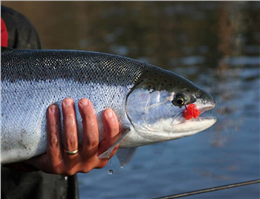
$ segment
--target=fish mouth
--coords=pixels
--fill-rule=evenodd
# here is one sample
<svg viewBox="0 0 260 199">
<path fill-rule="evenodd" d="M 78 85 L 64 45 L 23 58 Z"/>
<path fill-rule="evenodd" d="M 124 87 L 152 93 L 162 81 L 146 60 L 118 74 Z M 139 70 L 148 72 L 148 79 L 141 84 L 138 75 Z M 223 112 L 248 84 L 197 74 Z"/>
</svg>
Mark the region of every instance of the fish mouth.
<svg viewBox="0 0 260 199">
<path fill-rule="evenodd" d="M 201 114 L 214 108 L 215 107 L 215 103 L 210 103 L 203 105 L 194 103 L 196 104 L 198 109 L 200 110 Z"/>
<path fill-rule="evenodd" d="M 215 116 L 200 116 L 197 118 L 193 118 L 189 120 L 185 119 L 181 114 L 183 114 L 183 112 L 181 112 L 180 115 L 181 115 L 181 119 L 179 124 L 174 126 L 174 131 L 181 132 L 186 136 L 194 134 L 204 130 L 210 127 L 216 123 L 217 119 Z M 216 104 L 212 103 L 208 103 L 210 104 L 196 104 L 198 109 L 200 110 L 201 114 L 210 110 L 214 108 Z"/>
<path fill-rule="evenodd" d="M 197 118 L 195 120 L 195 118 L 192 120 L 199 121 L 204 121 L 204 120 L 208 121 L 209 124 L 211 124 L 209 127 L 213 125 L 217 120 L 218 119 L 214 116 L 207 116 L 201 117 L 201 116 Z M 203 113 L 213 109 L 215 107 L 215 103 L 208 103 L 210 104 L 202 105 L 203 106 L 198 105 L 197 107 L 200 111 L 202 115 Z"/>
</svg>

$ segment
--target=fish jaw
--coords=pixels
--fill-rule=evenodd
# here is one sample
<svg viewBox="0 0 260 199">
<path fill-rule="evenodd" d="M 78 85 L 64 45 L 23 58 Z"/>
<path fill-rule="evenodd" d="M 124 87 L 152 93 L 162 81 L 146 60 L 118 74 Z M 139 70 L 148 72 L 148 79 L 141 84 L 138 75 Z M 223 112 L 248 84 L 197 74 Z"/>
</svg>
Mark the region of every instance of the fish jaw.
<svg viewBox="0 0 260 199">
<path fill-rule="evenodd" d="M 206 117 L 201 116 L 197 118 L 193 118 L 189 120 L 185 119 L 180 113 L 179 120 L 180 121 L 173 121 L 174 125 L 172 125 L 172 130 L 170 131 L 174 132 L 174 135 L 170 137 L 173 139 L 176 139 L 192 135 L 205 130 L 209 128 L 216 123 L 217 119 L 215 116 L 204 116 Z M 201 114 L 214 108 L 215 107 L 215 103 L 212 101 L 208 102 L 210 103 L 204 104 L 198 104 L 197 107 L 199 111 L 200 109 Z"/>
<path fill-rule="evenodd" d="M 158 122 L 151 126 L 149 127 L 152 129 L 158 129 L 156 130 L 160 132 L 160 139 L 156 136 L 153 138 L 163 141 L 178 139 L 184 137 L 188 136 L 193 135 L 207 129 L 216 123 L 217 119 L 216 117 L 212 116 L 208 116 L 204 117 L 202 116 L 188 120 L 183 117 L 183 112 L 186 108 L 183 108 L 177 117 L 159 120 Z M 207 105 L 200 105 L 198 108 L 201 112 L 202 113 L 212 109 L 216 105 L 209 104 L 205 104 Z"/>
<path fill-rule="evenodd" d="M 208 128 L 209 128 L 216 123 L 217 119 L 215 116 L 201 116 L 197 118 L 193 118 L 189 120 L 188 120 L 183 117 L 182 118 L 180 123 L 176 125 L 174 125 L 173 131 L 182 133 L 182 136 L 180 135 L 182 137 L 192 135 L 207 129 Z M 214 108 L 215 106 L 215 102 L 214 100 L 210 100 L 206 103 L 202 101 L 198 100 L 195 104 L 200 112 L 202 114 Z"/>
<path fill-rule="evenodd" d="M 175 139 L 192 135 L 207 129 L 216 123 L 217 119 L 214 117 L 200 117 L 200 118 L 188 120 L 178 125 L 175 125 L 173 129 L 175 135 L 172 137 L 176 137 Z"/>
</svg>

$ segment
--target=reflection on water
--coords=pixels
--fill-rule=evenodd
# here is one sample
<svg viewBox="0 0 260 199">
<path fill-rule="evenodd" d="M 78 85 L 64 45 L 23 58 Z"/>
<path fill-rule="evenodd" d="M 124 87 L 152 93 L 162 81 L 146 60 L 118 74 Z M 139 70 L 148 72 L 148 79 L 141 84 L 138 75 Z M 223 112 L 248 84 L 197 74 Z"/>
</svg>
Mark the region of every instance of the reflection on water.
<svg viewBox="0 0 260 199">
<path fill-rule="evenodd" d="M 96 170 L 86 174 L 79 174 L 80 198 L 149 198 L 205 188 L 215 186 L 260 178 L 259 169 L 259 118 L 260 111 L 259 103 L 260 99 L 259 86 L 260 81 L 259 64 L 260 57 L 259 2 L 1 2 L 21 12 L 29 18 L 36 27 L 39 33 L 45 48 L 90 50 L 118 54 L 145 61 L 181 74 L 207 90 L 216 98 L 216 108 L 211 112 L 217 116 L 218 121 L 212 128 L 193 136 L 173 141 L 140 148 L 133 160 L 127 167 L 121 170 L 117 160 L 113 159 L 113 165 L 101 170 Z M 259 198 L 259 185 L 251 185 L 246 187 L 195 196 L 189 198 Z M 113 171 L 113 175 L 108 175 L 109 168 Z"/>
</svg>

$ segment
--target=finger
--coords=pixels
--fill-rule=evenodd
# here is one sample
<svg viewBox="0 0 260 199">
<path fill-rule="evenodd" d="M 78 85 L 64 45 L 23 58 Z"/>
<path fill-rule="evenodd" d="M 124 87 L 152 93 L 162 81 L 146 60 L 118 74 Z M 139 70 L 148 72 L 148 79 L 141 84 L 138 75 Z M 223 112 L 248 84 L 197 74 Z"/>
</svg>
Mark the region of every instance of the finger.
<svg viewBox="0 0 260 199">
<path fill-rule="evenodd" d="M 67 153 L 70 152 L 72 152 L 78 150 L 78 141 L 77 128 L 74 103 L 73 99 L 67 98 L 63 100 L 62 105 L 63 117 L 64 137 L 64 143 L 65 157 L 67 160 L 71 160 L 75 159 L 76 156 L 77 158 L 77 154 L 73 155 Z"/>
<path fill-rule="evenodd" d="M 48 108 L 47 113 L 47 154 L 44 154 L 30 159 L 25 161 L 25 163 L 32 165 L 37 168 L 45 172 L 60 174 L 63 168 L 62 151 L 60 129 L 60 116 L 58 107 L 56 105 L 52 105 Z"/>
<path fill-rule="evenodd" d="M 94 155 L 97 153 L 98 149 L 99 140 L 98 127 L 96 115 L 92 105 L 90 101 L 86 99 L 81 99 L 79 102 L 79 108 L 82 119 L 83 129 L 83 138 L 82 143 L 81 154 L 83 158 L 95 156 Z"/>
<path fill-rule="evenodd" d="M 56 105 L 52 105 L 48 108 L 47 115 L 47 153 L 49 161 L 52 166 L 54 170 L 59 170 L 60 167 L 63 161 L 62 158 L 61 134 L 60 123 L 60 116 L 58 107 Z"/>
<path fill-rule="evenodd" d="M 105 137 L 100 144 L 100 154 L 107 150 L 108 148 L 114 144 L 118 137 L 119 133 L 119 126 L 117 118 L 115 114 L 112 110 L 113 109 L 106 109 L 104 112 L 103 116 L 103 120 L 105 128 Z M 118 144 L 117 147 L 115 147 L 110 157 L 112 157 L 117 149 L 118 148 Z"/>
</svg>

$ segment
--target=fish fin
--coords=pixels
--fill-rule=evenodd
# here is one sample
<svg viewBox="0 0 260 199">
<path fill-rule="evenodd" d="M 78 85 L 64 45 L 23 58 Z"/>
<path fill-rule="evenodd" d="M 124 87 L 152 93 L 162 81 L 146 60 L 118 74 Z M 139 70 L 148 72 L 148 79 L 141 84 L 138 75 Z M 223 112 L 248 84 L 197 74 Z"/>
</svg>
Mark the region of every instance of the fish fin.
<svg viewBox="0 0 260 199">
<path fill-rule="evenodd" d="M 7 47 L 5 47 L 1 46 L 1 53 L 7 51 L 11 51 L 15 50 L 15 49 Z"/>
<path fill-rule="evenodd" d="M 117 157 L 119 160 L 121 167 L 123 167 L 127 165 L 132 159 L 133 158 L 136 151 L 138 147 L 134 147 L 130 148 L 126 148 L 118 149 L 117 154 L 116 152 Z"/>
<path fill-rule="evenodd" d="M 124 137 L 128 134 L 129 131 L 130 133 L 130 129 L 127 129 L 123 134 L 122 136 L 118 138 L 114 144 L 107 150 L 98 156 L 100 158 L 109 158 L 111 154 L 111 153 L 116 146 L 116 145 L 120 143 Z"/>
</svg>

